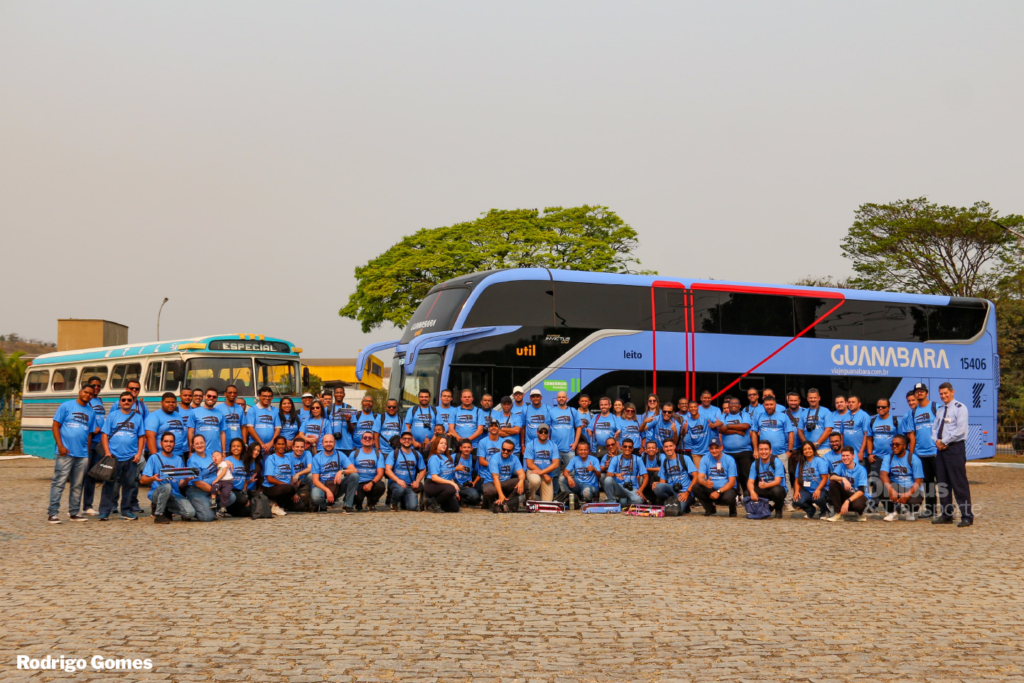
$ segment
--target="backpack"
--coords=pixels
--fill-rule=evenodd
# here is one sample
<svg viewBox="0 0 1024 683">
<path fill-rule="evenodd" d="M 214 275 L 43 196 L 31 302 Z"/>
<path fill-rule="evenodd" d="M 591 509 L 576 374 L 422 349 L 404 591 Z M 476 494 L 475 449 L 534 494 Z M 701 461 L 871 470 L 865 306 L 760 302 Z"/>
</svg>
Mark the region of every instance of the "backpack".
<svg viewBox="0 0 1024 683">
<path fill-rule="evenodd" d="M 260 488 L 255 489 L 251 494 L 249 498 L 249 510 L 251 519 L 269 519 L 273 518 L 272 509 L 272 504 L 269 498 L 263 493 L 261 484 Z"/>
<path fill-rule="evenodd" d="M 673 497 L 673 498 L 667 501 L 663 507 L 663 513 L 665 517 L 676 517 L 681 515 L 681 505 L 678 500 Z"/>
<path fill-rule="evenodd" d="M 745 502 L 746 515 L 748 519 L 759 520 L 771 517 L 771 511 L 768 499 L 760 498 L 756 501 L 748 498 Z"/>
</svg>

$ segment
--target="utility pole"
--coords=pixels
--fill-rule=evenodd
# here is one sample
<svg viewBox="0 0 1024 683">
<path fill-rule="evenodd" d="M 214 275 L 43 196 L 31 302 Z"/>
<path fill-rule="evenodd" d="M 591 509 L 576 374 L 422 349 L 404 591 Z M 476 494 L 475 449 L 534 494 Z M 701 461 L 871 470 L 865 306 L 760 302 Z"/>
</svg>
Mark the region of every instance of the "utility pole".
<svg viewBox="0 0 1024 683">
<path fill-rule="evenodd" d="M 160 339 L 160 319 L 164 305 L 170 300 L 166 296 L 162 302 L 158 311 L 157 327 L 157 331 L 156 340 L 159 341 Z"/>
</svg>

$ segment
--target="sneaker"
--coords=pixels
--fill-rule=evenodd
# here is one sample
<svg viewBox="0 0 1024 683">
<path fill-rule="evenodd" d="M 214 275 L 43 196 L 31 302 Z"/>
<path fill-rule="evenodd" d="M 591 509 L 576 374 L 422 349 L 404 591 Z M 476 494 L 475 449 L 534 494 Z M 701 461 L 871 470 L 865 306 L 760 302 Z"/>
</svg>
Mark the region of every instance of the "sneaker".
<svg viewBox="0 0 1024 683">
<path fill-rule="evenodd" d="M 226 515 L 227 514 L 220 511 L 215 512 L 215 517 L 218 519 L 223 519 Z"/>
<path fill-rule="evenodd" d="M 287 514 L 277 503 L 273 504 L 271 509 L 272 515 L 277 516 L 284 516 Z"/>
<path fill-rule="evenodd" d="M 218 513 L 222 516 L 226 516 L 227 514 L 227 509 L 224 507 L 220 507 L 218 511 Z"/>
<path fill-rule="evenodd" d="M 124 513 L 120 516 L 121 520 L 128 521 L 135 521 L 138 519 L 136 515 L 130 512 L 126 512 L 128 513 Z"/>
<path fill-rule="evenodd" d="M 887 514 L 883 519 L 884 521 L 888 522 L 892 522 L 898 520 L 898 513 L 894 511 Z"/>
<path fill-rule="evenodd" d="M 911 522 L 916 521 L 916 517 L 914 512 L 912 509 L 908 509 L 905 516 L 906 521 L 910 521 Z"/>
<path fill-rule="evenodd" d="M 90 516 L 97 516 L 98 512 L 94 509 L 90 507 L 84 513 L 85 515 Z"/>
<path fill-rule="evenodd" d="M 861 513 L 856 516 L 854 520 L 856 522 L 868 522 L 866 513 Z"/>
<path fill-rule="evenodd" d="M 390 506 L 390 511 L 393 512 L 398 512 L 399 510 L 399 505 L 396 503 L 392 503 Z"/>
<path fill-rule="evenodd" d="M 837 522 L 841 520 L 842 520 L 843 516 L 842 514 L 836 514 L 829 517 L 824 517 L 825 520 L 831 522 Z"/>
<path fill-rule="evenodd" d="M 57 515 L 52 515 L 48 516 L 48 523 L 53 524 L 57 524 L 61 523 L 60 517 Z"/>
<path fill-rule="evenodd" d="M 108 516 L 104 515 L 100 515 L 97 519 L 102 522 L 107 521 L 108 521 Z"/>
<path fill-rule="evenodd" d="M 345 513 L 352 513 L 358 511 L 353 507 L 347 506 L 343 506 L 342 510 L 344 514 Z"/>
<path fill-rule="evenodd" d="M 83 515 L 77 514 L 69 516 L 69 521 L 76 522 L 83 522 L 87 521 L 87 517 Z"/>
<path fill-rule="evenodd" d="M 786 512 L 792 512 L 796 510 L 792 504 L 788 502 L 784 504 L 783 511 Z"/>
<path fill-rule="evenodd" d="M 170 524 L 171 520 L 165 515 L 154 515 L 153 517 L 154 523 L 159 524 Z"/>
</svg>

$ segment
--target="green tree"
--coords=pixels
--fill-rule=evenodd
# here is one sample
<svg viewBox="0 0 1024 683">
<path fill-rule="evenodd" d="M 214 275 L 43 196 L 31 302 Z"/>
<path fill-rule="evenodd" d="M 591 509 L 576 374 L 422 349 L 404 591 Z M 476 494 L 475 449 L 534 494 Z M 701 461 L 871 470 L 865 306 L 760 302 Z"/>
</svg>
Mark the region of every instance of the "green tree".
<svg viewBox="0 0 1024 683">
<path fill-rule="evenodd" d="M 20 396 L 27 371 L 27 363 L 22 359 L 22 352 L 16 352 L 8 355 L 0 349 L 0 435 L 7 448 L 14 448 L 20 435 L 20 421 L 15 409 L 16 399 Z"/>
<path fill-rule="evenodd" d="M 360 321 L 364 333 L 387 322 L 403 328 L 419 303 L 434 285 L 453 278 L 485 270 L 529 267 L 621 273 L 638 272 L 631 268 L 640 264 L 633 254 L 638 245 L 637 232 L 607 207 L 586 205 L 572 208 L 552 207 L 543 209 L 491 210 L 474 221 L 436 228 L 426 228 L 404 238 L 381 255 L 355 270 L 358 285 L 339 315 Z"/>
<path fill-rule="evenodd" d="M 1015 229 L 1024 224 L 1024 217 L 1017 215 L 1002 217 L 987 202 L 978 202 L 970 207 L 939 206 L 922 197 L 883 204 L 864 203 L 856 211 L 854 221 L 842 243 L 843 255 L 852 260 L 857 276 L 854 280 L 863 289 L 878 289 L 970 297 L 996 288 L 1020 269 L 1024 246 L 1007 228 Z"/>
</svg>

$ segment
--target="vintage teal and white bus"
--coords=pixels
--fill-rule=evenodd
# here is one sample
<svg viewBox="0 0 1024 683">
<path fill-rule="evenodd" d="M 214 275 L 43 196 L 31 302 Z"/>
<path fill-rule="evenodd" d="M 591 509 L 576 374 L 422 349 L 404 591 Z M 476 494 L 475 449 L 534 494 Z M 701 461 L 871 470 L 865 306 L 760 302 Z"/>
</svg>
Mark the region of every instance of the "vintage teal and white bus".
<svg viewBox="0 0 1024 683">
<path fill-rule="evenodd" d="M 24 454 L 53 459 L 55 446 L 51 429 L 53 416 L 62 402 L 75 398 L 80 387 L 92 377 L 99 377 L 104 386 L 100 394 L 108 413 L 130 380 L 141 382 L 140 397 L 151 411 L 158 409 L 161 394 L 168 391 L 177 393 L 182 388 L 218 389 L 221 393 L 231 383 L 238 388 L 239 396 L 252 406 L 257 388 L 268 385 L 275 391 L 275 401 L 284 396 L 295 397 L 300 393 L 300 349 L 285 340 L 253 334 L 224 334 L 173 341 L 166 341 L 50 353 L 37 357 L 27 371 L 22 402 L 22 440 Z"/>
<path fill-rule="evenodd" d="M 718 404 L 724 395 L 769 387 L 780 397 L 792 389 L 805 396 L 808 388 L 817 388 L 829 407 L 835 395 L 855 393 L 870 407 L 880 396 L 890 399 L 896 416 L 909 410 L 904 396 L 916 382 L 926 382 L 937 401 L 939 384 L 949 380 L 971 413 L 969 458 L 994 456 L 999 374 L 994 306 L 987 300 L 884 292 L 740 283 L 724 281 L 527 268 L 476 273 L 436 285 L 417 308 L 400 339 L 364 348 L 356 366 L 362 369 L 367 353 L 395 349 L 389 396 L 411 406 L 420 388 L 428 388 L 435 398 L 441 388 L 506 395 L 517 385 L 540 389 L 549 403 L 557 391 L 632 400 L 640 405 L 649 392 L 672 402 L 710 390 Z"/>
</svg>

